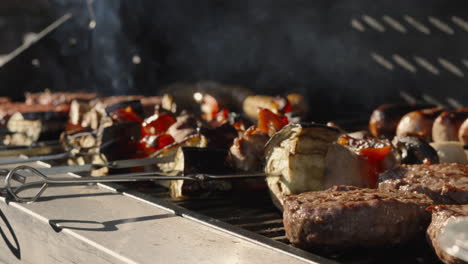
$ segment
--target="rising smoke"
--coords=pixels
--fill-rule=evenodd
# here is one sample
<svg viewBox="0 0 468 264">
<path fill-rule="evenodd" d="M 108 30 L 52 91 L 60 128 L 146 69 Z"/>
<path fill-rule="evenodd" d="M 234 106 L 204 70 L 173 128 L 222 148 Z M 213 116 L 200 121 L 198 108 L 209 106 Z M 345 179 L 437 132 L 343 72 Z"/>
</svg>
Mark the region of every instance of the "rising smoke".
<svg viewBox="0 0 468 264">
<path fill-rule="evenodd" d="M 97 27 L 89 30 L 89 23 L 92 18 L 84 0 L 51 0 L 50 5 L 56 16 L 68 11 L 74 14 L 73 22 L 62 28 L 53 36 L 56 54 L 50 53 L 54 89 L 89 89 L 105 94 L 139 93 L 156 94 L 164 87 L 174 82 L 192 82 L 210 80 L 247 87 L 258 93 L 283 94 L 290 91 L 299 92 L 307 96 L 316 120 L 340 117 L 367 117 L 368 112 L 380 103 L 400 100 L 398 93 L 401 89 L 413 94 L 427 93 L 436 97 L 454 96 L 468 105 L 468 94 L 465 89 L 468 72 L 460 62 L 462 58 L 468 59 L 468 52 L 465 48 L 468 35 L 459 28 L 450 36 L 433 28 L 430 35 L 421 34 L 406 24 L 408 31 L 405 35 L 387 27 L 384 32 L 377 32 L 364 23 L 365 31 L 361 33 L 351 27 L 350 20 L 355 19 L 362 21 L 364 15 L 381 19 L 385 14 L 401 21 L 408 14 L 428 25 L 428 16 L 436 17 L 448 23 L 453 15 L 465 17 L 466 2 L 457 0 L 450 1 L 432 0 L 422 3 L 411 1 L 399 2 L 379 0 L 349 1 L 306 1 L 302 0 L 282 1 L 229 1 L 209 0 L 205 1 L 161 0 L 93 0 L 92 5 Z M 438 76 L 419 68 L 412 74 L 397 65 L 390 71 L 379 65 L 370 57 L 373 52 L 390 59 L 395 53 L 411 61 L 416 55 L 436 64 L 440 56 L 463 68 L 464 77 L 459 77 L 441 69 Z M 76 44 L 69 44 L 74 37 Z"/>
</svg>

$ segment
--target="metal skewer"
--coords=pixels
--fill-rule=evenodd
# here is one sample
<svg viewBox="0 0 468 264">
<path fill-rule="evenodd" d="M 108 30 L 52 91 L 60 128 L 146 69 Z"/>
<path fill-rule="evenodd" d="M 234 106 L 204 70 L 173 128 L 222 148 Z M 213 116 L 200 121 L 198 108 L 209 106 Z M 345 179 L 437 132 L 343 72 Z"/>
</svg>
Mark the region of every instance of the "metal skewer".
<svg viewBox="0 0 468 264">
<path fill-rule="evenodd" d="M 120 160 L 112 161 L 101 164 L 94 163 L 81 165 L 56 166 L 48 168 L 37 168 L 36 170 L 43 174 L 52 174 L 71 173 L 84 172 L 89 171 L 95 169 L 107 168 L 112 169 L 117 169 L 137 167 L 150 165 L 154 165 L 160 163 L 169 162 L 173 160 L 169 155 L 165 157 L 156 157 L 136 159 Z M 11 169 L 0 169 L 0 176 L 7 175 Z M 30 162 L 36 160 L 26 159 L 28 161 L 20 160 L 20 162 L 14 164 Z M 0 165 L 11 164 L 7 163 L 3 164 L 0 161 Z M 46 159 L 37 159 L 43 161 Z M 56 155 L 62 155 L 61 153 Z"/>
<path fill-rule="evenodd" d="M 34 146 L 8 146 L 10 145 L 4 146 L 0 146 L 0 157 L 8 157 L 18 155 L 46 155 L 54 152 L 63 151 L 63 147 L 58 143 L 51 142 L 51 143 L 32 145 Z"/>
<path fill-rule="evenodd" d="M 210 180 L 233 179 L 249 178 L 256 177 L 265 177 L 265 173 L 233 174 L 228 174 L 218 175 L 201 173 L 184 175 L 178 175 L 177 172 L 166 173 L 162 172 L 152 172 L 132 173 L 120 174 L 111 176 L 97 177 L 69 178 L 50 178 L 33 167 L 23 165 L 12 169 L 5 178 L 6 189 L 16 202 L 25 203 L 32 203 L 36 201 L 49 186 L 68 186 L 85 185 L 91 183 L 127 182 L 131 182 L 155 180 L 179 180 L 202 181 Z M 39 180 L 27 183 L 27 177 L 18 173 L 18 171 L 28 171 L 41 178 Z M 39 188 L 38 192 L 34 196 L 22 197 L 18 195 L 21 192 L 31 189 L 36 189 Z M 11 186 L 13 180 L 20 183 L 20 185 L 15 187 Z"/>
<path fill-rule="evenodd" d="M 53 154 L 34 156 L 26 158 L 22 158 L 10 160 L 0 161 L 0 166 L 2 165 L 17 164 L 25 163 L 39 161 L 47 161 L 61 159 L 69 158 L 74 156 L 85 155 L 91 155 L 91 153 L 81 153 L 83 154 L 77 153 L 65 152 L 63 153 Z"/>
<path fill-rule="evenodd" d="M 39 41 L 69 20 L 72 16 L 71 12 L 66 14 L 56 20 L 41 31 L 39 33 L 35 34 L 33 38 L 26 42 L 25 42 L 10 53 L 5 56 L 1 61 L 0 59 L 0 68 L 20 55 L 30 48 L 33 44 Z"/>
</svg>

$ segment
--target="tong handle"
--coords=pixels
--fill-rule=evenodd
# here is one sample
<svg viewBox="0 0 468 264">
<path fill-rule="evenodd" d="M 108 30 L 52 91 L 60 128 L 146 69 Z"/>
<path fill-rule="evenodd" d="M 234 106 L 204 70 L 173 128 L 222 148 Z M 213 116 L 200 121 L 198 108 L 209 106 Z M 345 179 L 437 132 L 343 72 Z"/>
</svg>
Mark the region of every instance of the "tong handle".
<svg viewBox="0 0 468 264">
<path fill-rule="evenodd" d="M 233 179 L 257 177 L 264 177 L 265 173 L 235 174 L 218 175 L 198 173 L 200 174 L 178 175 L 173 173 L 153 172 L 131 173 L 99 177 L 67 178 L 50 178 L 33 167 L 23 165 L 10 170 L 5 179 L 6 190 L 13 197 L 15 201 L 22 203 L 31 203 L 36 201 L 49 186 L 72 186 L 93 183 L 124 182 L 129 182 L 155 180 L 186 180 L 195 181 L 218 180 Z M 28 182 L 26 177 L 18 173 L 18 171 L 28 171 L 41 178 L 38 181 Z M 39 187 L 39 191 L 33 196 L 24 197 L 19 195 L 19 193 L 29 189 L 34 189 Z M 20 186 L 14 187 L 12 185 L 12 180 L 19 182 Z"/>
<path fill-rule="evenodd" d="M 46 176 L 34 168 L 26 165 L 22 165 L 15 168 L 9 171 L 5 179 L 5 187 L 9 194 L 13 197 L 15 201 L 22 203 L 28 203 L 36 201 L 42 194 L 48 186 L 47 180 L 48 180 L 47 176 Z M 16 172 L 22 170 L 29 171 L 42 178 L 38 181 L 29 183 L 26 183 L 26 177 L 21 175 Z M 39 191 L 34 196 L 30 197 L 24 197 L 18 196 L 18 193 L 24 190 L 33 188 L 37 188 L 39 185 L 40 187 Z M 22 184 L 19 187 L 15 188 L 12 185 L 13 179 Z"/>
<path fill-rule="evenodd" d="M 49 186 L 68 186 L 83 185 L 91 183 L 120 182 L 129 182 L 149 180 L 197 180 L 193 177 L 189 176 L 170 176 L 170 174 L 159 174 L 154 172 L 122 174 L 113 176 L 95 177 L 71 178 L 50 178 L 38 170 L 29 166 L 23 165 L 13 168 L 7 175 L 5 179 L 5 187 L 9 194 L 13 197 L 15 201 L 22 203 L 31 203 L 37 200 Z M 30 178 L 17 173 L 20 171 L 28 171 L 41 179 L 31 182 L 27 182 L 27 178 Z M 31 189 L 35 189 L 39 188 L 38 192 L 35 195 L 26 197 L 24 196 L 19 196 L 19 193 Z M 11 185 L 14 180 L 21 184 L 15 187 Z"/>
</svg>

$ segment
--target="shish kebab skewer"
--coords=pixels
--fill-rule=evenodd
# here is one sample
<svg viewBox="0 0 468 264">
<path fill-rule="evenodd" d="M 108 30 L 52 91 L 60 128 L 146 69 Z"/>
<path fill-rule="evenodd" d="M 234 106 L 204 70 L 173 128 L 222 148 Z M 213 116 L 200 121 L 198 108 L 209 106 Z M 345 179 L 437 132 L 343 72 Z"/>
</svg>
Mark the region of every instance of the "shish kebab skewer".
<svg viewBox="0 0 468 264">
<path fill-rule="evenodd" d="M 66 178 L 50 178 L 33 167 L 22 165 L 24 166 L 19 166 L 10 171 L 5 179 L 6 189 L 8 192 L 16 202 L 25 203 L 31 203 L 37 200 L 43 193 L 48 186 L 70 186 L 83 185 L 91 183 L 127 182 L 132 182 L 154 180 L 178 180 L 199 181 L 214 180 L 237 179 L 259 177 L 264 177 L 265 173 L 232 174 L 215 175 L 211 174 L 200 173 L 184 175 L 171 175 L 170 173 L 156 172 L 131 173 L 100 177 Z M 17 173 L 22 170 L 26 170 L 41 178 L 40 180 L 31 182 L 26 182 L 26 177 Z M 18 195 L 21 192 L 31 189 L 40 188 L 34 196 L 22 197 Z M 12 180 L 19 182 L 19 186 L 13 187 L 12 184 Z"/>
<path fill-rule="evenodd" d="M 153 180 L 154 181 L 180 181 L 197 182 L 201 184 L 208 181 L 215 180 L 222 181 L 227 180 L 253 178 L 266 178 L 269 184 L 277 181 L 277 177 L 282 177 L 283 172 L 276 174 L 267 166 L 272 166 L 267 164 L 266 173 L 262 172 L 232 173 L 198 173 L 195 168 L 186 168 L 169 172 L 162 172 L 158 171 L 129 173 L 100 177 L 66 178 L 51 178 L 46 175 L 45 169 L 38 169 L 23 165 L 15 168 L 10 171 L 5 179 L 6 189 L 11 197 L 17 202 L 26 203 L 31 203 L 35 201 L 40 197 L 47 187 L 52 186 L 73 186 L 94 183 L 125 182 L 132 182 Z M 356 175 L 347 179 L 340 179 L 334 178 L 328 175 L 328 179 L 318 179 L 323 176 L 314 176 L 308 181 L 331 181 L 336 183 L 349 181 L 357 183 L 360 185 L 368 185 L 360 181 L 366 181 L 362 174 L 356 171 Z M 199 148 L 190 147 L 179 150 L 178 153 L 189 154 L 191 158 L 194 155 L 200 155 L 207 149 Z M 33 196 L 20 196 L 19 193 L 30 189 L 39 189 Z M 346 149 L 337 144 L 332 151 L 335 156 Z M 327 127 L 319 125 L 311 125 L 312 130 L 328 129 Z M 189 167 L 194 166 L 199 166 L 203 167 L 207 163 L 198 164 L 199 160 L 195 162 L 191 161 Z M 41 179 L 31 182 L 26 182 L 29 176 L 37 176 Z M 277 196 L 276 189 L 270 186 L 270 190 Z M 12 181 L 20 182 L 20 185 L 13 186 Z M 297 124 L 289 127 L 289 129 L 302 126 Z M 345 157 L 352 154 L 344 151 L 349 154 L 343 155 L 339 154 L 340 157 Z M 215 165 L 210 168 L 216 170 L 219 166 Z M 320 189 L 322 187 L 312 186 L 312 190 L 316 188 Z M 336 132 L 336 130 L 330 128 L 329 132 Z M 220 150 L 214 152 L 220 155 Z M 337 146 L 341 151 L 336 152 Z M 303 138 L 302 144 L 306 143 Z M 30 172 L 26 175 L 24 171 Z M 350 170 L 348 166 L 345 170 Z M 287 127 L 285 132 L 289 131 Z M 337 174 L 341 174 L 339 170 Z M 275 198 L 273 202 L 277 202 Z M 129 160 L 130 164 L 133 161 Z M 324 182 L 325 186 L 328 183 Z"/>
<path fill-rule="evenodd" d="M 76 153 L 72 151 L 68 151 L 62 153 L 43 155 L 34 156 L 27 158 L 22 158 L 10 160 L 0 161 L 0 166 L 14 164 L 20 164 L 33 162 L 40 161 L 48 161 L 62 159 L 77 157 L 82 156 L 88 156 L 100 154 L 94 152 L 80 153 Z M 161 162 L 167 162 L 168 160 L 163 158 L 151 157 L 153 158 L 130 159 L 110 161 L 103 164 L 94 164 L 80 165 L 84 168 L 88 165 L 95 167 L 123 168 L 135 167 L 140 166 L 155 164 Z M 76 168 L 81 167 L 79 166 L 75 166 Z M 155 156 L 157 156 L 157 152 Z"/>
<path fill-rule="evenodd" d="M 44 155 L 32 156 L 33 157 L 15 159 L 9 160 L 0 161 L 0 166 L 14 164 L 20 164 L 39 161 L 48 161 L 62 159 L 70 158 L 72 157 L 84 155 L 84 156 L 89 155 L 93 155 L 96 153 L 80 153 L 65 152 L 61 153 Z"/>
<path fill-rule="evenodd" d="M 102 177 L 98 179 L 85 179 L 78 181 L 74 181 L 70 179 L 60 179 L 48 180 L 44 170 L 31 168 L 27 166 L 21 166 L 16 168 L 9 172 L 6 179 L 7 185 L 7 189 L 13 198 L 20 202 L 31 202 L 37 199 L 49 185 L 59 185 L 61 186 L 105 182 L 119 182 L 152 180 L 165 181 L 170 180 L 170 189 L 178 190 L 179 197 L 187 190 L 203 189 L 206 188 L 214 190 L 226 187 L 231 187 L 229 182 L 226 183 L 225 180 L 232 179 L 240 179 L 256 177 L 265 177 L 265 173 L 250 172 L 237 174 L 228 173 L 218 174 L 222 171 L 225 172 L 223 166 L 227 151 L 221 149 L 189 148 L 185 147 L 176 152 L 174 171 L 161 173 L 155 172 L 125 174 Z M 155 158 L 145 159 L 155 165 L 157 158 L 162 164 L 164 158 L 171 160 L 174 158 L 176 148 L 168 146 L 168 148 L 163 148 Z M 16 194 L 25 190 L 38 187 L 40 188 L 38 193 L 33 197 L 19 197 Z M 193 135 L 183 142 L 176 143 L 175 145 L 190 145 L 197 141 L 200 136 Z M 29 183 L 25 183 L 27 176 L 36 175 L 42 177 L 44 181 Z M 199 157 L 210 154 L 217 162 L 208 161 L 208 163 L 213 163 L 206 168 L 208 164 Z M 12 179 L 24 183 L 15 189 L 11 185 Z M 213 185 L 209 183 L 205 186 L 203 182 L 214 179 L 219 181 Z M 24 173 L 20 174 L 20 170 L 27 170 L 30 174 L 26 176 Z M 200 168 L 207 169 L 206 173 L 198 173 Z M 189 182 L 197 182 L 200 186 L 189 184 Z M 156 157 L 161 153 L 163 157 Z M 177 185 L 173 189 L 171 185 Z M 51 171 L 57 168 L 50 168 Z M 132 163 L 132 159 L 127 162 Z M 182 181 L 189 181 L 185 183 Z"/>
<path fill-rule="evenodd" d="M 359 185 L 368 185 L 366 177 L 367 172 L 363 172 L 361 166 L 357 162 L 354 176 L 344 179 L 338 176 L 343 171 L 329 171 L 327 175 L 322 175 L 323 169 L 330 170 L 330 166 L 326 166 L 326 160 L 333 156 L 332 160 L 349 157 L 357 158 L 347 148 L 331 143 L 338 138 L 339 133 L 336 129 L 317 124 L 307 125 L 296 124 L 287 126 L 273 137 L 267 147 L 267 161 L 265 172 L 255 172 L 239 173 L 225 172 L 222 168 L 223 159 L 222 155 L 225 151 L 221 150 L 190 147 L 182 147 L 177 153 L 173 170 L 168 172 L 129 173 L 96 178 L 68 179 L 49 179 L 45 171 L 27 166 L 20 166 L 10 171 L 6 178 L 6 188 L 10 194 L 17 202 L 33 202 L 42 194 L 47 187 L 51 185 L 60 186 L 77 185 L 91 183 L 144 181 L 150 180 L 161 181 L 169 181 L 173 184 L 180 184 L 171 189 L 179 190 L 181 196 L 184 188 L 191 188 L 190 184 L 184 187 L 184 181 L 202 184 L 208 180 L 220 180 L 221 185 L 223 180 L 265 177 L 272 192 L 274 202 L 278 203 L 280 196 L 284 195 L 283 191 L 273 188 L 274 183 L 278 183 L 278 177 L 285 177 L 285 171 L 276 171 L 272 168 L 276 155 L 268 154 L 268 147 L 279 146 L 275 143 L 279 137 L 295 137 L 292 132 L 298 129 L 303 129 L 309 131 L 300 133 L 303 138 L 299 140 L 303 146 L 311 149 L 315 159 L 320 159 L 321 154 L 315 152 L 325 146 L 328 154 L 322 157 L 324 162 L 321 166 L 319 160 L 314 161 L 312 167 L 307 167 L 307 171 L 316 170 L 315 176 L 298 179 L 300 172 L 292 172 L 300 168 L 294 168 L 295 158 L 291 157 L 287 158 L 292 164 L 286 167 L 292 174 L 288 177 L 296 177 L 295 181 L 293 178 L 280 180 L 283 184 L 289 185 L 287 189 L 292 188 L 292 182 L 309 181 L 313 186 L 308 187 L 312 189 L 321 189 L 322 186 L 315 186 L 324 184 L 348 182 L 355 183 Z M 31 197 L 20 197 L 16 194 L 31 188 L 40 188 L 37 194 Z M 33 175 L 39 176 L 43 180 L 26 183 L 26 179 Z M 203 160 L 207 153 L 217 161 L 214 162 Z M 19 187 L 12 187 L 12 180 L 22 183 Z M 198 169 L 207 167 L 207 162 L 212 164 L 206 172 Z M 150 162 L 155 162 L 156 157 L 142 160 Z M 307 156 L 305 149 L 295 149 Z M 127 164 L 134 164 L 135 160 L 129 160 Z M 28 175 L 19 171 L 30 171 Z M 164 157 L 170 160 L 174 157 L 169 156 Z M 323 138 L 332 138 L 322 142 Z M 346 166 L 345 170 L 354 170 Z M 320 144 L 324 146 L 317 149 Z M 187 164 L 187 159 L 191 160 Z"/>
<path fill-rule="evenodd" d="M 166 152 L 172 151 L 181 145 L 187 144 L 187 142 L 196 141 L 198 138 L 196 134 L 185 138 L 180 142 L 176 142 L 166 146 L 154 153 L 149 157 L 145 158 L 129 159 L 125 159 L 110 161 L 103 163 L 95 163 L 80 165 L 61 166 L 48 168 L 38 168 L 37 170 L 45 174 L 55 173 L 53 174 L 70 172 L 71 173 L 88 171 L 92 169 L 104 168 L 105 167 L 115 169 L 128 168 L 151 165 L 155 165 L 173 161 L 173 156 L 167 154 Z M 46 161 L 81 156 L 94 155 L 98 154 L 93 152 L 85 153 L 74 153 L 70 151 L 56 154 L 35 156 L 25 159 L 20 159 L 0 161 L 0 165 L 19 164 L 40 161 Z M 0 172 L 10 171 L 8 169 L 2 169 Z M 9 173 L 7 172 L 3 174 Z"/>
<path fill-rule="evenodd" d="M 131 168 L 150 165 L 154 165 L 160 163 L 170 162 L 172 159 L 172 157 L 154 157 L 150 158 L 133 159 L 125 160 L 119 160 L 103 163 L 105 164 L 99 164 L 95 163 L 82 165 L 75 165 L 59 166 L 47 168 L 37 168 L 36 170 L 44 174 L 74 173 L 90 171 L 94 169 L 108 168 L 112 169 L 116 169 Z M 10 172 L 13 169 L 0 169 L 0 175 L 4 175 Z"/>
</svg>

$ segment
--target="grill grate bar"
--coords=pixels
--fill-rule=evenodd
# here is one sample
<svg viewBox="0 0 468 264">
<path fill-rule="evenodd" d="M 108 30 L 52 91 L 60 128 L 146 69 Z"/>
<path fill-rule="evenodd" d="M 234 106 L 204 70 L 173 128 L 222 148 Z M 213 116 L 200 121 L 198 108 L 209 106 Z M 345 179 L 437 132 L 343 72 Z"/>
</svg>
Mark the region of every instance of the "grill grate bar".
<svg viewBox="0 0 468 264">
<path fill-rule="evenodd" d="M 237 226 L 245 228 L 249 228 L 254 227 L 268 225 L 278 225 L 282 226 L 283 224 L 283 220 L 281 219 L 274 219 L 265 221 L 261 222 L 258 222 L 242 224 L 238 224 Z"/>
<path fill-rule="evenodd" d="M 283 236 L 285 233 L 284 227 L 277 227 L 275 228 L 271 228 L 260 230 L 252 230 L 248 228 L 246 228 L 247 230 L 254 231 L 259 234 L 264 235 L 270 237 L 275 236 Z"/>
<path fill-rule="evenodd" d="M 281 236 L 270 237 L 271 239 L 285 243 L 289 244 L 289 241 L 285 235 Z"/>
<path fill-rule="evenodd" d="M 229 222 L 235 224 L 240 223 L 238 222 L 255 221 L 259 221 L 277 218 L 282 216 L 278 213 L 274 212 L 268 212 L 266 213 L 261 213 L 253 215 L 242 215 L 225 217 L 221 217 L 220 220 Z"/>
</svg>

